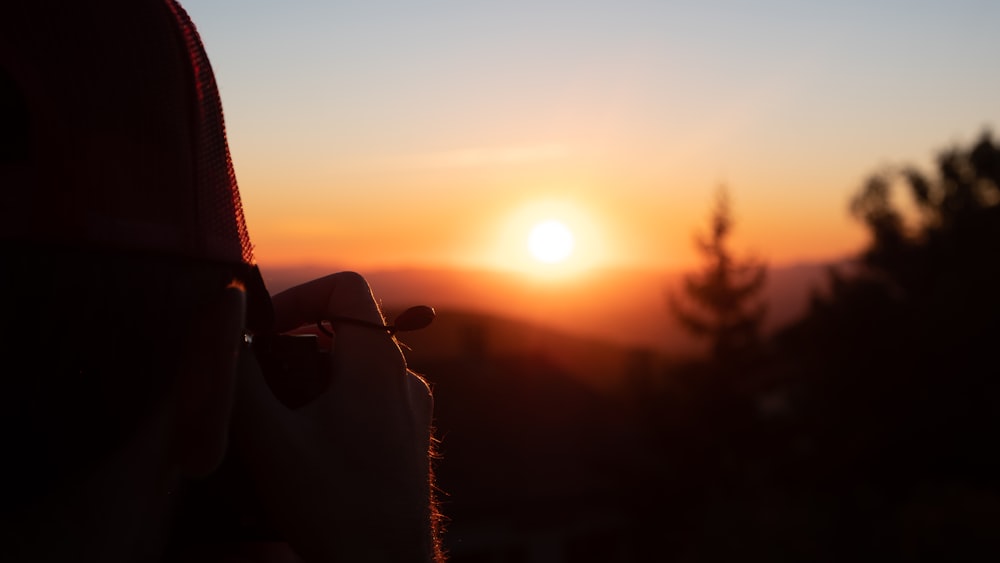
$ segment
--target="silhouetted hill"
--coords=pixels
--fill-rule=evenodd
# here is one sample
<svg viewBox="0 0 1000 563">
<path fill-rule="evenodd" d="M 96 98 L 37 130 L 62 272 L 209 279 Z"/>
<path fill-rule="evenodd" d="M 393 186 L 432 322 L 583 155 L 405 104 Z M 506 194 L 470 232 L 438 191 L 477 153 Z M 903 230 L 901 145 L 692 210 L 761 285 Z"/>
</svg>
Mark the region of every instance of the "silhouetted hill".
<svg viewBox="0 0 1000 563">
<path fill-rule="evenodd" d="M 520 274 L 479 270 L 421 269 L 402 269 L 387 271 L 364 272 L 377 296 L 391 309 L 426 303 L 441 311 L 464 311 L 488 314 L 501 318 L 531 323 L 581 337 L 613 343 L 629 348 L 648 347 L 675 355 L 686 355 L 699 351 L 699 344 L 678 326 L 669 313 L 666 302 L 666 289 L 678 283 L 680 274 L 645 270 L 606 270 L 563 280 L 534 280 Z M 770 307 L 765 323 L 765 332 L 770 332 L 804 313 L 811 290 L 824 284 L 827 265 L 816 263 L 771 268 L 763 294 Z M 291 268 L 269 268 L 265 266 L 262 270 L 269 289 L 274 293 L 295 284 L 331 273 L 329 268 L 306 266 Z"/>
<path fill-rule="evenodd" d="M 627 400 L 582 383 L 579 376 L 553 360 L 550 349 L 523 347 L 517 350 L 484 350 L 473 345 L 468 355 L 433 358 L 414 353 L 409 364 L 431 382 L 435 397 L 435 419 L 441 459 L 436 465 L 437 483 L 443 491 L 442 508 L 449 517 L 448 548 L 455 561 L 485 561 L 496 550 L 513 553 L 512 560 L 529 560 L 539 540 L 558 549 L 570 549 L 582 540 L 621 533 L 636 497 L 641 497 L 653 466 L 645 461 L 651 454 L 649 442 Z M 485 323 L 486 331 L 497 335 L 497 346 L 511 346 L 504 331 L 525 325 L 476 315 L 445 315 L 439 328 L 448 331 L 464 322 Z M 599 552 L 592 560 L 613 561 Z M 620 550 L 621 542 L 616 540 L 607 549 Z M 547 336 L 539 332 L 539 341 L 548 341 Z"/>
<path fill-rule="evenodd" d="M 619 386 L 623 378 L 638 369 L 651 369 L 661 361 L 656 355 L 635 348 L 570 334 L 529 322 L 483 314 L 444 308 L 438 310 L 438 316 L 430 327 L 420 331 L 399 334 L 399 340 L 409 347 L 407 357 L 412 364 L 446 361 L 458 361 L 481 362 L 491 358 L 530 357 L 578 381 L 586 382 L 589 387 L 606 391 Z"/>
</svg>

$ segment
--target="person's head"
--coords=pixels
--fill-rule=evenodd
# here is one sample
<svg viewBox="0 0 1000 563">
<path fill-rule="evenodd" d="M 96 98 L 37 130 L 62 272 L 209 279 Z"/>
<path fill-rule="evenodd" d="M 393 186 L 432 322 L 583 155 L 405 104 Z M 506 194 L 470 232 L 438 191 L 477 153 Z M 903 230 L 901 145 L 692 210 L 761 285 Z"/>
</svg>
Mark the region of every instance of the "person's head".
<svg viewBox="0 0 1000 563">
<path fill-rule="evenodd" d="M 211 471 L 223 456 L 239 344 L 247 324 L 245 286 L 251 288 L 251 324 L 267 324 L 266 294 L 256 272 L 228 150 L 216 86 L 195 29 L 173 0 L 119 0 L 95 2 L 17 2 L 5 8 L 0 24 L 0 290 L 4 296 L 0 350 L 4 362 L 2 422 L 5 488 L 0 511 L 22 523 L 6 533 L 35 530 L 41 537 L 81 536 L 104 556 L 142 557 L 129 543 L 146 539 L 142 521 L 165 510 L 178 475 L 199 476 Z M 101 536 L 104 527 L 128 524 L 136 528 Z"/>
</svg>

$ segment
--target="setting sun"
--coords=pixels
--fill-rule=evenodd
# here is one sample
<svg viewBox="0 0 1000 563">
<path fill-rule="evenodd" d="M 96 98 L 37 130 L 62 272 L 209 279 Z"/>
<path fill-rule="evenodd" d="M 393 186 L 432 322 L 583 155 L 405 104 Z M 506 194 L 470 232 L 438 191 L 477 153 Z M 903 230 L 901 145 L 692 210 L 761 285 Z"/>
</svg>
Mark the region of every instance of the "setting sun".
<svg viewBox="0 0 1000 563">
<path fill-rule="evenodd" d="M 493 250 L 487 256 L 491 263 L 504 270 L 520 272 L 538 280 L 554 281 L 577 277 L 612 263 L 609 251 L 615 243 L 604 221 L 581 201 L 558 197 L 529 200 L 503 211 L 495 224 Z"/>
<path fill-rule="evenodd" d="M 536 225 L 532 230 L 528 238 L 528 247 L 531 253 L 537 260 L 547 263 L 555 263 L 562 262 L 570 256 L 574 247 L 574 239 L 573 235 L 567 226 L 559 221 L 548 220 Z"/>
</svg>

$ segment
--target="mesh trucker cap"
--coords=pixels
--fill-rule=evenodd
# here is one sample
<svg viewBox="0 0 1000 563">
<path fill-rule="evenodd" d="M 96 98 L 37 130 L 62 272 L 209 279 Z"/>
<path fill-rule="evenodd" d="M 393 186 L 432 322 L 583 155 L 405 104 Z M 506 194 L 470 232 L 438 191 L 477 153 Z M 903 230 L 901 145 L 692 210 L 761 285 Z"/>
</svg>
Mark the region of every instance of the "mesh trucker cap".
<svg viewBox="0 0 1000 563">
<path fill-rule="evenodd" d="M 0 240 L 63 245 L 80 248 L 148 253 L 234 265 L 249 288 L 249 323 L 254 330 L 268 329 L 272 317 L 270 301 L 254 260 L 228 146 L 217 86 L 199 35 L 185 11 L 173 0 L 97 0 L 90 2 L 55 2 L 48 0 L 12 0 L 0 18 Z"/>
</svg>

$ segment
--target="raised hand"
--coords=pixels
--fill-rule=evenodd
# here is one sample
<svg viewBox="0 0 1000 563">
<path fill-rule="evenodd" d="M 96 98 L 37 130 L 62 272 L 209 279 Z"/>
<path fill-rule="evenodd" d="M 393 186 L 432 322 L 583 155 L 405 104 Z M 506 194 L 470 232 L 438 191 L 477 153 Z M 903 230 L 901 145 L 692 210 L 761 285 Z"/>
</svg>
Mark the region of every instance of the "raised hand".
<svg viewBox="0 0 1000 563">
<path fill-rule="evenodd" d="M 432 397 L 425 382 L 407 369 L 402 352 L 389 331 L 382 328 L 384 319 L 366 281 L 355 272 L 332 274 L 273 296 L 277 331 L 282 332 L 328 320 L 335 333 L 326 368 L 330 371 L 330 384 L 315 400 L 295 410 L 287 408 L 272 394 L 252 354 L 242 354 L 233 430 L 235 452 L 244 460 L 270 522 L 305 561 L 429 561 L 435 558 L 429 462 L 431 435 Z M 340 322 L 336 319 L 351 319 L 359 322 Z"/>
</svg>

